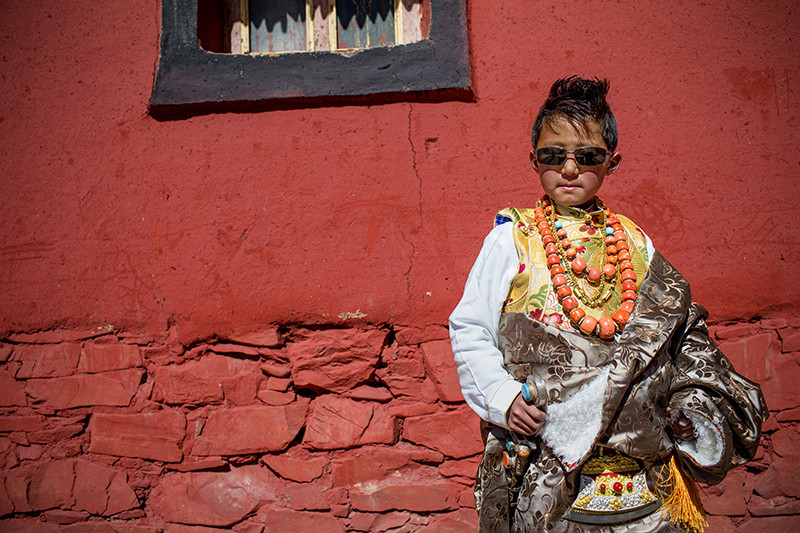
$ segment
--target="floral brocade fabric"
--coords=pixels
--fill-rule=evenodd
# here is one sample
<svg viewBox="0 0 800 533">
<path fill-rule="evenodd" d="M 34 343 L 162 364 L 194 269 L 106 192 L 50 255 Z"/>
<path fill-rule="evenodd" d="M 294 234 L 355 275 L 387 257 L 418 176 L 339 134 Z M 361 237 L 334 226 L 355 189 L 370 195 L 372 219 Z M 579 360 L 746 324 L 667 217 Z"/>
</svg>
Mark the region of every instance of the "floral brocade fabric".
<svg viewBox="0 0 800 533">
<path fill-rule="evenodd" d="M 510 221 L 514 226 L 514 238 L 519 256 L 518 272 L 511 284 L 507 298 L 503 306 L 503 312 L 527 313 L 546 324 L 569 330 L 574 328 L 565 314 L 552 287 L 545 251 L 534 221 L 533 209 L 506 208 L 496 216 L 496 224 Z M 605 212 L 601 209 L 589 211 L 554 204 L 560 220 L 567 232 L 567 237 L 590 268 L 602 269 L 605 262 Z M 639 285 L 646 272 L 648 260 L 646 238 L 642 230 L 626 217 L 617 215 L 626 232 L 631 249 L 631 258 Z M 599 308 L 581 307 L 587 314 L 598 318 L 602 315 L 609 316 L 620 307 L 621 282 L 617 281 L 616 289 L 606 304 Z M 591 294 L 598 290 L 584 278 L 577 280 L 585 293 Z"/>
<path fill-rule="evenodd" d="M 499 326 L 499 344 L 506 370 L 519 382 L 532 373 L 544 379 L 550 405 L 566 401 L 579 392 L 581 385 L 607 370 L 599 430 L 590 449 L 576 465 L 566 465 L 539 436 L 532 437 L 531 463 L 523 475 L 516 508 L 509 506 L 509 491 L 501 456 L 509 430 L 493 426 L 487 427 L 486 449 L 477 476 L 476 497 L 481 533 L 582 532 L 654 532 L 685 531 L 660 510 L 624 523 L 602 525 L 573 522 L 564 518 L 579 490 L 581 466 L 598 446 L 613 449 L 640 461 L 648 475 L 648 483 L 661 499 L 669 495 L 670 486 L 655 489 L 665 476 L 661 467 L 673 453 L 689 476 L 698 481 L 712 484 L 721 481 L 730 469 L 753 458 L 758 446 L 761 424 L 768 414 L 759 386 L 738 375 L 707 334 L 704 308 L 692 303 L 687 281 L 656 251 L 642 281 L 634 311 L 624 330 L 612 342 L 563 329 L 557 324 L 546 324 L 525 311 L 502 313 Z M 668 411 L 681 408 L 703 417 L 719 429 L 722 451 L 717 463 L 701 466 L 691 456 L 677 447 L 668 429 Z"/>
</svg>

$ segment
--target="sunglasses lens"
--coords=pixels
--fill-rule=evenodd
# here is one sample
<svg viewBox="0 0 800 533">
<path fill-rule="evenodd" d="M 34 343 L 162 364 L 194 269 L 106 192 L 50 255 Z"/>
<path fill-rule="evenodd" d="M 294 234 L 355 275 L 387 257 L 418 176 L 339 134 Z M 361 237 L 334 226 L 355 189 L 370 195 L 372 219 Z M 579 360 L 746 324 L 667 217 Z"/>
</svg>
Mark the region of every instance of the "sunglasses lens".
<svg viewBox="0 0 800 533">
<path fill-rule="evenodd" d="M 566 158 L 567 151 L 563 149 L 555 147 L 547 147 L 538 149 L 536 152 L 538 162 L 544 165 L 556 166 L 563 164 Z"/>
<path fill-rule="evenodd" d="M 607 150 L 597 147 L 588 147 L 575 150 L 575 159 L 580 165 L 589 166 L 601 165 L 605 160 L 607 155 Z"/>
</svg>

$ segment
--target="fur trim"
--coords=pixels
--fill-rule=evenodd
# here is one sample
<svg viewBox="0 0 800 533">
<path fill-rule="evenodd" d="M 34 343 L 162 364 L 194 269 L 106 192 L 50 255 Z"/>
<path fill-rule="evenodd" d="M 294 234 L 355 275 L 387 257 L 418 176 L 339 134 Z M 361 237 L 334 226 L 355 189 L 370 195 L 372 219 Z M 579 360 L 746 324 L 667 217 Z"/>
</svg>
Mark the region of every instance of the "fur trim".
<svg viewBox="0 0 800 533">
<path fill-rule="evenodd" d="M 562 403 L 548 405 L 545 422 L 540 433 L 542 439 L 561 460 L 570 468 L 588 453 L 601 429 L 601 420 L 610 367 L 606 367 L 595 378 L 581 386 L 577 393 Z"/>
<path fill-rule="evenodd" d="M 679 450 L 689 455 L 701 466 L 712 466 L 717 464 L 721 460 L 723 452 L 723 439 L 721 431 L 709 420 L 700 414 L 684 409 L 683 411 L 693 424 L 696 437 L 696 440 L 690 441 L 676 440 L 676 445 Z"/>
</svg>

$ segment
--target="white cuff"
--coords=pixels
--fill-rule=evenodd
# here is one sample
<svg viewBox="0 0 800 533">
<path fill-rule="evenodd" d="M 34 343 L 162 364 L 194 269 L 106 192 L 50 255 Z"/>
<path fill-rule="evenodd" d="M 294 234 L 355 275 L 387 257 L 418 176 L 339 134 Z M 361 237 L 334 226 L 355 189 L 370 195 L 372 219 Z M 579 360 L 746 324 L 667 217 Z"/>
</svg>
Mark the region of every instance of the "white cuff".
<svg viewBox="0 0 800 533">
<path fill-rule="evenodd" d="M 693 441 L 684 441 L 676 438 L 676 445 L 679 450 L 689 455 L 698 465 L 706 467 L 716 465 L 721 460 L 723 452 L 724 444 L 722 432 L 715 424 L 700 414 L 685 409 L 681 411 L 691 420 L 694 427 L 696 439 Z"/>
<path fill-rule="evenodd" d="M 522 383 L 513 379 L 509 379 L 500 385 L 490 400 L 488 406 L 488 411 L 489 421 L 498 426 L 508 429 L 506 416 L 509 409 L 515 399 L 521 392 Z"/>
</svg>

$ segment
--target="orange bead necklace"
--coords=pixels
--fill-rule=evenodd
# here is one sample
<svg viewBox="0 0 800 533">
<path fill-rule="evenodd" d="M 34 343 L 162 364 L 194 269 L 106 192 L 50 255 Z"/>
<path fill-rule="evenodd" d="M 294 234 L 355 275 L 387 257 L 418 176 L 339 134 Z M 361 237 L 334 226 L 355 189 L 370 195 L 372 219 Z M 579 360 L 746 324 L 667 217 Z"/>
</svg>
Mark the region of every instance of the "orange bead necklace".
<svg viewBox="0 0 800 533">
<path fill-rule="evenodd" d="M 617 331 L 622 331 L 632 312 L 638 291 L 626 234 L 618 218 L 604 204 L 599 203 L 605 213 L 605 261 L 602 271 L 593 268 L 587 270 L 587 262 L 580 257 L 567 237 L 567 232 L 557 215 L 549 197 L 544 195 L 534 209 L 534 219 L 545 250 L 552 284 L 560 304 L 571 320 L 581 331 L 589 335 L 596 335 L 605 340 L 612 339 Z M 598 319 L 586 314 L 580 305 L 592 308 L 602 307 L 613 294 L 618 280 L 622 282 L 621 306 L 609 316 L 603 315 Z M 578 282 L 580 276 L 585 276 L 591 284 L 599 286 L 597 292 L 590 297 Z"/>
</svg>

